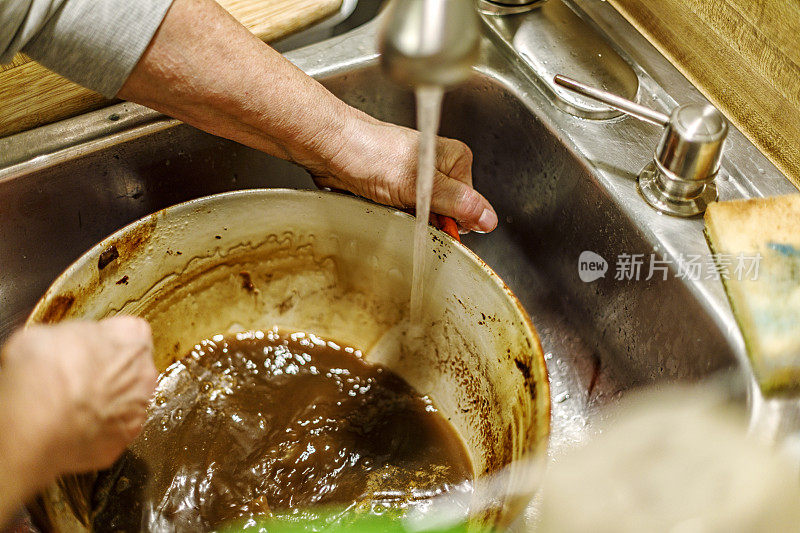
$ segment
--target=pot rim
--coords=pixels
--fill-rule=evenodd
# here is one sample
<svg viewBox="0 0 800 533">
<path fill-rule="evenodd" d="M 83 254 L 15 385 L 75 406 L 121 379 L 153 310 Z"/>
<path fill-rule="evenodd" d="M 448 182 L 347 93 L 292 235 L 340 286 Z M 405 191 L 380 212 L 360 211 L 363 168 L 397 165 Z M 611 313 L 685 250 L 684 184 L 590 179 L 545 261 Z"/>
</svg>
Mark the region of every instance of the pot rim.
<svg viewBox="0 0 800 533">
<path fill-rule="evenodd" d="M 357 206 L 383 210 L 397 216 L 405 217 L 410 224 L 409 229 L 413 230 L 414 216 L 401 210 L 342 192 L 304 189 L 272 188 L 255 188 L 224 192 L 193 199 L 161 209 L 128 224 L 109 235 L 82 254 L 74 261 L 51 283 L 46 291 L 37 302 L 25 321 L 24 327 L 39 323 L 48 323 L 43 318 L 51 301 L 60 291 L 60 287 L 72 276 L 74 272 L 97 257 L 112 244 L 144 225 L 157 223 L 159 219 L 174 213 L 179 213 L 208 205 L 213 205 L 220 200 L 239 197 L 263 197 L 268 198 L 273 196 L 307 198 L 335 197 L 339 201 Z M 537 387 L 543 387 L 547 394 L 541 396 L 546 400 L 542 407 L 547 416 L 542 418 L 546 426 L 536 432 L 544 439 L 545 451 L 548 447 L 551 429 L 552 403 L 550 396 L 549 375 L 542 348 L 540 338 L 529 315 L 516 296 L 495 271 L 472 250 L 443 231 L 433 227 L 439 238 L 462 253 L 488 275 L 492 281 L 513 303 L 517 313 L 521 317 L 527 334 L 535 343 L 536 365 L 544 371 L 544 377 Z"/>
</svg>

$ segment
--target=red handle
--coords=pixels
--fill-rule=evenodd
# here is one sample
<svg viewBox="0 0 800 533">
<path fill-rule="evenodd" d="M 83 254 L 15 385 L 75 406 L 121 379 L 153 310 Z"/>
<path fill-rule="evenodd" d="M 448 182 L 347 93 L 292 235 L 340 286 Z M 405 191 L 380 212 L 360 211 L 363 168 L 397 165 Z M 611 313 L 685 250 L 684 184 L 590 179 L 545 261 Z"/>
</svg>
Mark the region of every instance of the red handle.
<svg viewBox="0 0 800 533">
<path fill-rule="evenodd" d="M 454 219 L 446 216 L 440 215 L 436 215 L 436 219 L 438 223 L 436 225 L 439 229 L 446 233 L 455 239 L 456 241 L 461 242 L 460 234 L 459 233 L 457 224 Z"/>
</svg>

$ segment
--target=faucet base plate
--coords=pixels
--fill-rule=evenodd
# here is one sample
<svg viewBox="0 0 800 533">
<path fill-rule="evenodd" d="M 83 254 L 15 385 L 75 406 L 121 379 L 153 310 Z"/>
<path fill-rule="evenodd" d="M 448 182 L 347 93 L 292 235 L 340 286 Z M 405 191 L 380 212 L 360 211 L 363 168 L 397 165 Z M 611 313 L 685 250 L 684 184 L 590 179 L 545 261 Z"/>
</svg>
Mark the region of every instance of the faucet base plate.
<svg viewBox="0 0 800 533">
<path fill-rule="evenodd" d="M 513 4 L 490 0 L 478 0 L 477 7 L 480 13 L 491 15 L 507 15 L 523 13 L 530 11 L 539 7 L 547 0 L 535 0 L 522 4 Z"/>
<path fill-rule="evenodd" d="M 638 179 L 638 187 L 641 194 L 648 203 L 660 212 L 673 216 L 687 218 L 697 216 L 704 213 L 709 203 L 717 199 L 717 188 L 713 179 L 705 184 L 696 195 L 690 198 L 680 198 L 667 194 L 661 184 L 665 177 L 654 162 L 650 162 L 640 173 Z"/>
<path fill-rule="evenodd" d="M 621 112 L 604 104 L 565 89 L 554 82 L 555 75 L 562 74 L 595 85 L 629 100 L 636 100 L 640 81 L 628 62 L 618 53 L 600 29 L 584 19 L 578 12 L 562 1 L 542 2 L 540 8 L 527 13 L 503 16 L 482 12 L 491 36 L 503 51 L 520 61 L 533 83 L 557 106 L 569 113 L 582 118 L 598 120 L 620 117 Z M 480 5 L 491 5 L 488 0 Z M 541 4 L 537 3 L 527 5 L 535 7 Z"/>
</svg>

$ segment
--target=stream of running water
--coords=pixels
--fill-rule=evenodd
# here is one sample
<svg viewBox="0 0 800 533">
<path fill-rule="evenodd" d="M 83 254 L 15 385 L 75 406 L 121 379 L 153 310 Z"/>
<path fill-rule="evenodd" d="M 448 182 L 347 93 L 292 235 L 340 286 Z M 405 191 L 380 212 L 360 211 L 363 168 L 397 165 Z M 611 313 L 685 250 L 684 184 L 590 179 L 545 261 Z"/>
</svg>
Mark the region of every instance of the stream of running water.
<svg viewBox="0 0 800 533">
<path fill-rule="evenodd" d="M 417 111 L 417 127 L 421 133 L 418 156 L 418 169 L 416 185 L 416 222 L 414 236 L 412 286 L 410 304 L 410 324 L 413 329 L 422 326 L 423 290 L 426 258 L 429 244 L 428 229 L 433 182 L 435 174 L 437 130 L 439 126 L 443 88 L 435 86 L 423 86 L 416 89 Z"/>
</svg>

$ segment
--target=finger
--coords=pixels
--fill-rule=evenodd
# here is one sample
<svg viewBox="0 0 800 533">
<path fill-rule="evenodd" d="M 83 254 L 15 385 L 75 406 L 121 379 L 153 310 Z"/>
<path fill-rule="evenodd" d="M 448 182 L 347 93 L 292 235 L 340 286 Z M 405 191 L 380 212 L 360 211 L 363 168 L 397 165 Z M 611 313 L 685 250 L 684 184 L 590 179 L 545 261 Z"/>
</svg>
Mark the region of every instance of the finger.
<svg viewBox="0 0 800 533">
<path fill-rule="evenodd" d="M 472 231 L 487 232 L 492 231 L 497 225 L 497 216 L 489 202 L 479 193 L 471 187 L 460 181 L 438 172 L 434 179 L 434 186 L 432 200 L 432 210 L 437 213 L 448 216 L 454 219 L 463 227 Z"/>
<path fill-rule="evenodd" d="M 107 340 L 107 344 L 103 347 L 106 358 L 112 355 L 111 360 L 118 364 L 127 365 L 131 362 L 142 359 L 152 360 L 153 340 L 150 326 L 145 320 L 130 316 L 120 316 L 103 320 L 98 324 L 102 329 L 103 337 Z"/>
<path fill-rule="evenodd" d="M 102 320 L 100 323 L 113 339 L 127 343 L 144 344 L 149 346 L 152 345 L 152 332 L 149 324 L 146 320 L 132 316 L 117 316 Z"/>
<path fill-rule="evenodd" d="M 471 149 L 463 142 L 453 139 L 439 137 L 437 148 L 437 161 L 436 165 L 437 169 L 446 175 L 463 183 L 471 187 L 473 186 L 472 170 L 473 156 Z"/>
<path fill-rule="evenodd" d="M 143 363 L 144 367 L 142 374 L 142 386 L 145 392 L 148 402 L 157 388 L 159 373 L 152 360 L 152 356 L 148 355 L 146 359 Z"/>
<path fill-rule="evenodd" d="M 124 447 L 132 442 L 141 432 L 146 421 L 146 415 L 143 409 L 141 413 L 130 417 L 126 420 L 122 421 L 119 427 L 119 432 L 122 438 Z"/>
<path fill-rule="evenodd" d="M 104 378 L 107 383 L 105 391 L 110 398 L 117 398 L 129 392 L 133 392 L 137 398 L 146 404 L 152 395 L 156 387 L 158 374 L 153 363 L 151 353 L 143 348 L 136 353 L 132 354 L 130 358 L 117 358 L 110 363 L 104 373 Z"/>
</svg>

